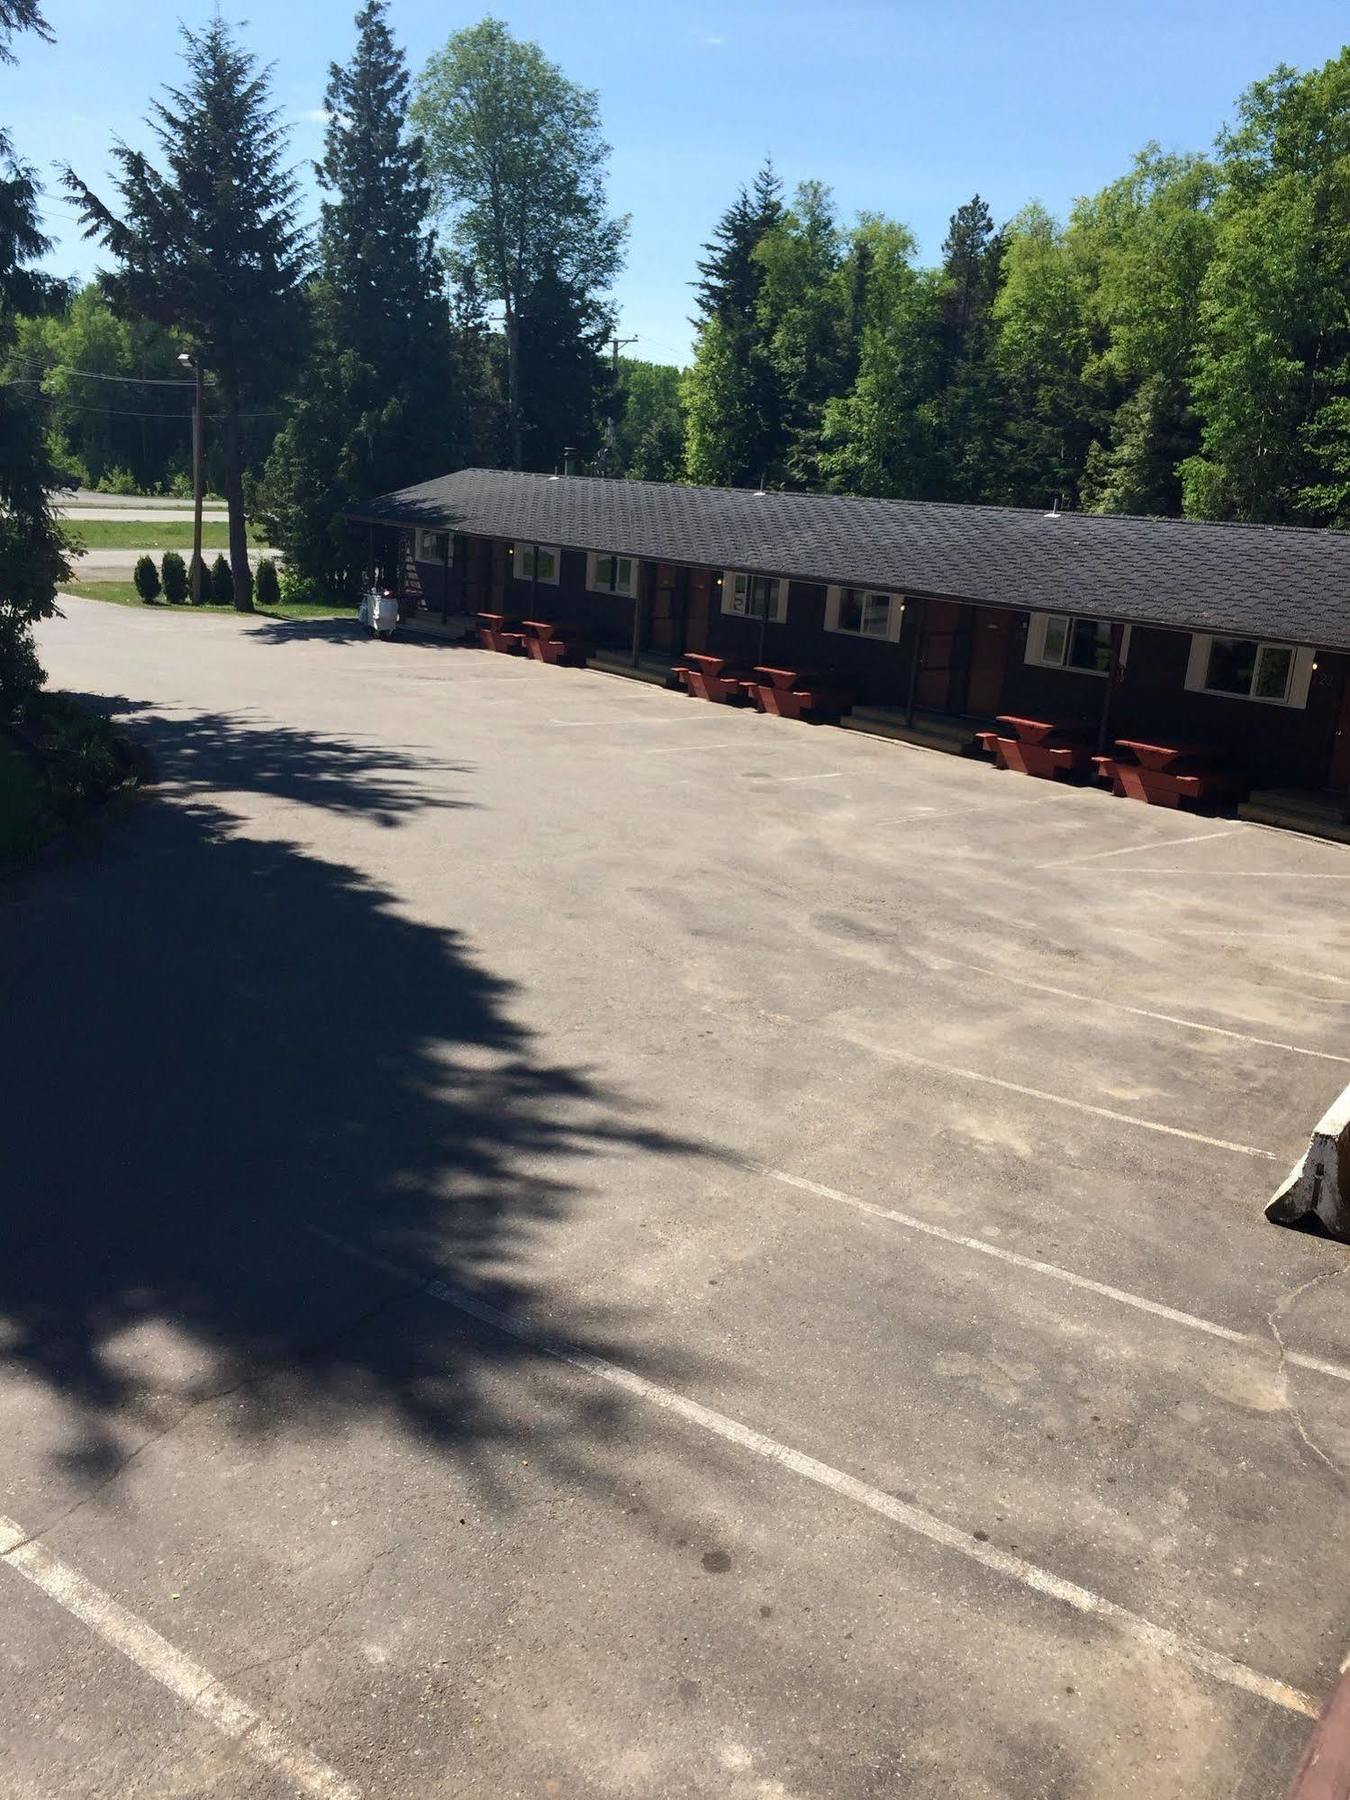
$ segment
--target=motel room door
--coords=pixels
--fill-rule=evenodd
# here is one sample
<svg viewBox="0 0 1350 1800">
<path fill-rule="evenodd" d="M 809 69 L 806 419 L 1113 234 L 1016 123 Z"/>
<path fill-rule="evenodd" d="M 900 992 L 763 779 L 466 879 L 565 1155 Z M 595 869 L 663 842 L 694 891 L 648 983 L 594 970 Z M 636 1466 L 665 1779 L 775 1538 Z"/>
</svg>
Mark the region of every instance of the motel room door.
<svg viewBox="0 0 1350 1800">
<path fill-rule="evenodd" d="M 1350 790 L 1350 656 L 1342 659 L 1344 673 L 1341 701 L 1332 747 L 1330 769 L 1331 786 Z"/>
<path fill-rule="evenodd" d="M 1005 609 L 980 607 L 975 609 L 971 642 L 965 706 L 966 713 L 983 717 L 994 717 L 1000 708 L 1013 613 Z"/>
<path fill-rule="evenodd" d="M 711 605 L 711 591 L 712 577 L 709 570 L 689 570 L 685 602 L 684 639 L 680 654 L 691 652 L 703 652 L 707 646 Z"/>
</svg>

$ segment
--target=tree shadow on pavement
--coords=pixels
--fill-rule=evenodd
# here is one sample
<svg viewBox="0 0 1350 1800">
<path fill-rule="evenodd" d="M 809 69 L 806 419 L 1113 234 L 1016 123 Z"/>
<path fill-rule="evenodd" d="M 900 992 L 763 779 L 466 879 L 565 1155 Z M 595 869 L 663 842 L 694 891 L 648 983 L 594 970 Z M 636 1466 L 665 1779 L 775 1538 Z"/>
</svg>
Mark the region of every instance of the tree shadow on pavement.
<svg viewBox="0 0 1350 1800">
<path fill-rule="evenodd" d="M 516 1430 L 498 1406 L 502 1369 L 559 1367 L 531 1345 L 418 1296 L 420 1283 L 436 1275 L 511 1321 L 547 1317 L 550 1332 L 670 1382 L 691 1376 L 689 1362 L 621 1341 L 637 1322 L 572 1304 L 541 1272 L 597 1158 L 697 1157 L 701 1147 L 647 1127 L 633 1104 L 580 1068 L 554 1061 L 512 1013 L 513 986 L 482 966 L 460 932 L 413 920 L 358 870 L 243 834 L 227 796 L 252 790 L 396 824 L 424 804 L 460 804 L 427 795 L 395 752 L 211 714 L 187 719 L 139 718 L 166 785 L 98 848 L 0 886 L 0 990 L 7 996 L 0 1075 L 8 1124 L 0 1170 L 0 1353 L 11 1367 L 62 1401 L 68 1435 L 53 1455 L 74 1500 L 112 1478 L 137 1447 L 204 1401 L 230 1392 L 229 1427 L 242 1433 L 334 1433 L 372 1412 L 451 1450 L 508 1444 Z M 587 1444 L 612 1431 L 616 1399 L 560 1372 L 545 1437 L 529 1454 L 585 1480 Z M 393 1274 L 334 1248 L 334 1241 L 384 1257 Z M 148 710 L 124 699 L 103 704 L 128 718 Z"/>
</svg>

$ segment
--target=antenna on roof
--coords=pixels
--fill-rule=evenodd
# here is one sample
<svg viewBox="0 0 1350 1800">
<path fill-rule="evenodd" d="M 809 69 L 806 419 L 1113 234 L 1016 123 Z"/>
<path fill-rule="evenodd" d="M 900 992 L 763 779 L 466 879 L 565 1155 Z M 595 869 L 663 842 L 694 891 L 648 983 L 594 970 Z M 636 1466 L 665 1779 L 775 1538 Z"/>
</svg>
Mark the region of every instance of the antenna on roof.
<svg viewBox="0 0 1350 1800">
<path fill-rule="evenodd" d="M 1055 518 L 1060 516 L 1059 505 L 1059 497 L 1057 493 L 1053 498 L 1051 510 L 1045 516 L 1049 518 Z"/>
</svg>

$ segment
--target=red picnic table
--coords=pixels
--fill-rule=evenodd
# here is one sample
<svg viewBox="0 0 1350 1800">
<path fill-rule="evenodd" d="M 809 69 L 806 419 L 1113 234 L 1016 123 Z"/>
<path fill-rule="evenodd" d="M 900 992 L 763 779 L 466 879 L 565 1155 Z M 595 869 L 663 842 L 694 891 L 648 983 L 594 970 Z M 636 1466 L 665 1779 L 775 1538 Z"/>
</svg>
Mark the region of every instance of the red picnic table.
<svg viewBox="0 0 1350 1800">
<path fill-rule="evenodd" d="M 1179 807 L 1183 801 L 1230 800 L 1241 794 L 1242 782 L 1212 746 L 1189 744 L 1162 744 L 1150 741 L 1117 739 L 1116 750 L 1126 754 L 1093 757 L 1100 779 L 1109 780 L 1116 796 L 1135 798 L 1151 804 Z"/>
<path fill-rule="evenodd" d="M 727 658 L 705 653 L 685 653 L 684 686 L 693 697 L 720 703 L 728 703 L 742 695 L 745 679 L 741 673 L 727 670 Z"/>
<path fill-rule="evenodd" d="M 539 661 L 551 664 L 570 663 L 584 665 L 586 660 L 586 648 L 579 636 L 566 627 L 551 621 L 525 620 L 522 624 L 524 646 L 529 655 Z"/>
<path fill-rule="evenodd" d="M 476 615 L 480 623 L 480 640 L 485 648 L 503 653 L 520 654 L 524 648 L 524 639 L 521 633 L 508 630 L 510 622 L 507 615 L 489 612 L 480 612 Z"/>
<path fill-rule="evenodd" d="M 838 714 L 850 705 L 849 696 L 822 686 L 814 676 L 802 670 L 755 665 L 753 675 L 764 679 L 746 681 L 742 684 L 762 711 L 779 716 L 800 719 L 812 714 Z"/>
<path fill-rule="evenodd" d="M 1015 770 L 1028 775 L 1050 779 L 1061 773 L 1071 775 L 1085 768 L 1089 760 L 1087 747 L 1084 741 L 1085 728 L 1080 721 L 1034 719 L 1013 715 L 999 715 L 996 724 L 1008 730 L 983 731 L 976 734 L 983 747 L 994 755 L 996 767 Z"/>
</svg>

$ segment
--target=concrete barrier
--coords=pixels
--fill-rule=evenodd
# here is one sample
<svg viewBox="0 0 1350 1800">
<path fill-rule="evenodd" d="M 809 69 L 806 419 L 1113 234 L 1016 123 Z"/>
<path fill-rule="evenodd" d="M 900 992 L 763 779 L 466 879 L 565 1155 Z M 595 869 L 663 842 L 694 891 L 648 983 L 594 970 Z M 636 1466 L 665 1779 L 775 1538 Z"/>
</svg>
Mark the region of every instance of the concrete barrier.
<svg viewBox="0 0 1350 1800">
<path fill-rule="evenodd" d="M 1350 1243 L 1350 1086 L 1346 1087 L 1325 1113 L 1313 1131 L 1309 1148 L 1265 1209 L 1266 1216 L 1274 1222 L 1287 1225 L 1306 1224 L 1315 1218 L 1331 1236 Z"/>
<path fill-rule="evenodd" d="M 1341 1678 L 1325 1705 L 1285 1800 L 1346 1800 L 1350 1793 L 1350 1673 L 1350 1661 L 1342 1667 Z"/>
</svg>

